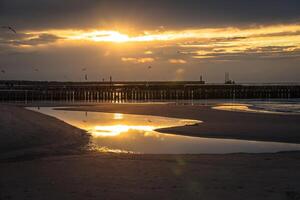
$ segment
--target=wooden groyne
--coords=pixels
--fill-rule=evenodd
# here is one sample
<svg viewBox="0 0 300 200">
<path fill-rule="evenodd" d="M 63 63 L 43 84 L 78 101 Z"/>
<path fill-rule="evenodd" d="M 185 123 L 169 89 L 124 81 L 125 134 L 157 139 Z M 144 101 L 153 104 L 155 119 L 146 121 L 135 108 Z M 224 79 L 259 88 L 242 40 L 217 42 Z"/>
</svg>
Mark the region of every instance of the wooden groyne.
<svg viewBox="0 0 300 200">
<path fill-rule="evenodd" d="M 300 98 L 300 84 L 205 84 L 195 81 L 169 82 L 53 82 L 31 81 L 0 81 L 0 101 L 20 101 L 24 102 L 35 101 L 84 101 L 88 102 L 109 101 L 148 101 L 155 100 L 159 101 L 169 100 L 218 99 L 258 99 L 281 98 Z"/>
</svg>

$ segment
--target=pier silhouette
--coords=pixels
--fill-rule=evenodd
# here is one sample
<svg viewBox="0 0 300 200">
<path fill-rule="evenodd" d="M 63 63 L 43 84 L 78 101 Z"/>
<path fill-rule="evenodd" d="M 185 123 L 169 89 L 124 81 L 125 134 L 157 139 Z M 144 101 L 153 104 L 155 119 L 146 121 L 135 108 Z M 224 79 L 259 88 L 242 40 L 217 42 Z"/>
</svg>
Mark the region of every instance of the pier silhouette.
<svg viewBox="0 0 300 200">
<path fill-rule="evenodd" d="M 154 82 L 81 82 L 58 82 L 36 81 L 0 81 L 0 101 L 21 101 L 25 102 L 32 101 L 84 101 L 88 102 L 111 101 L 121 102 L 124 101 L 149 101 L 153 100 L 157 101 L 172 100 L 215 99 L 257 99 L 280 98 L 300 98 L 300 84 L 214 84 L 204 84 L 200 81 L 176 81 Z"/>
</svg>

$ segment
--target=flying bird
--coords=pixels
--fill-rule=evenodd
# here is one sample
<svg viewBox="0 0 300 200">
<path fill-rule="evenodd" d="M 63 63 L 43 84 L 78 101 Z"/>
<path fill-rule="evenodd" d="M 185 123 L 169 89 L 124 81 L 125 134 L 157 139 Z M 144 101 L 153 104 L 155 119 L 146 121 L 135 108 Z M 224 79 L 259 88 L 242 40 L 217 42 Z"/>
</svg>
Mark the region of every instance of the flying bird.
<svg viewBox="0 0 300 200">
<path fill-rule="evenodd" d="M 8 29 L 16 34 L 17 33 L 15 29 L 10 26 L 1 26 L 1 28 L 6 29 Z"/>
<path fill-rule="evenodd" d="M 1 73 L 5 74 L 7 72 L 5 70 L 1 70 Z"/>
<path fill-rule="evenodd" d="M 153 66 L 148 66 L 148 69 L 151 69 L 152 67 Z"/>
</svg>

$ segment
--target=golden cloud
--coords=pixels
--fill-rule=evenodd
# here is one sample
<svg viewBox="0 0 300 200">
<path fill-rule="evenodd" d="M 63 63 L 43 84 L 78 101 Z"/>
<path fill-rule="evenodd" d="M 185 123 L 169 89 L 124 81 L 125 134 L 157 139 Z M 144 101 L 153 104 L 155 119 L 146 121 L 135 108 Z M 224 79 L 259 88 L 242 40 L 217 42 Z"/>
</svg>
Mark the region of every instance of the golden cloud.
<svg viewBox="0 0 300 200">
<path fill-rule="evenodd" d="M 169 63 L 174 64 L 184 64 L 188 62 L 182 59 L 169 59 Z"/>
<path fill-rule="evenodd" d="M 195 59 L 212 59 L 218 57 L 230 56 L 237 58 L 241 55 L 270 56 L 294 54 L 293 56 L 300 55 L 300 24 L 282 24 L 284 25 L 261 26 L 242 28 L 237 27 L 217 28 L 205 28 L 181 30 L 149 31 L 139 31 L 143 34 L 130 33 L 126 34 L 113 30 L 53 30 L 35 31 L 20 33 L 23 37 L 2 39 L 0 44 L 11 45 L 22 48 L 30 46 L 38 48 L 38 46 L 43 45 L 58 44 L 65 47 L 69 44 L 102 45 L 103 43 L 107 44 L 118 43 L 118 50 L 130 48 L 134 56 L 120 58 L 124 62 L 141 63 L 154 62 L 156 59 L 149 57 L 141 57 L 140 51 L 145 55 L 151 55 L 154 53 L 150 50 L 140 50 L 147 45 L 147 48 L 161 49 L 167 46 L 177 49 L 177 55 L 184 55 L 187 57 Z M 176 53 L 170 54 L 162 53 L 161 59 L 165 59 L 172 64 L 185 64 L 187 61 L 176 57 Z"/>
<path fill-rule="evenodd" d="M 152 62 L 156 59 L 149 57 L 140 58 L 128 57 L 123 57 L 120 59 L 124 62 L 140 63 L 147 63 Z"/>
<path fill-rule="evenodd" d="M 148 50 L 149 51 L 145 51 L 144 54 L 148 55 L 152 55 L 154 53 L 152 51 Z"/>
</svg>

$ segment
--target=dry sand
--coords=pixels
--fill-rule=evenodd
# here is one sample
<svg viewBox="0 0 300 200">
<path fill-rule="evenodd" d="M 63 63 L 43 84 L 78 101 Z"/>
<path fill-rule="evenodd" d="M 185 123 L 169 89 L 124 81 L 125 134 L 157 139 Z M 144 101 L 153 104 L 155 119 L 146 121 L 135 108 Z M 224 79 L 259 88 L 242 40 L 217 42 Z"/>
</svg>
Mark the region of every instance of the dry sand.
<svg viewBox="0 0 300 200">
<path fill-rule="evenodd" d="M 1 152 L 6 156 L 11 152 L 23 152 L 23 149 L 35 149 L 35 153 L 47 148 L 48 156 L 22 157 L 7 159 L 2 158 L 0 162 L 0 199 L 93 199 L 236 199 L 300 199 L 300 152 L 292 152 L 272 154 L 240 154 L 218 155 L 144 155 L 91 153 L 79 154 L 79 150 L 86 141 L 84 132 L 53 118 L 21 108 L 0 106 L 0 138 Z M 254 139 L 277 141 L 299 142 L 299 116 L 262 115 L 221 111 L 213 111 L 206 107 L 199 107 L 164 105 L 100 105 L 91 109 L 108 112 L 118 112 L 140 114 L 147 114 L 196 119 L 202 120 L 207 123 L 204 127 L 194 126 L 172 129 L 179 133 L 203 136 L 203 134 L 212 137 L 251 138 L 251 133 Z M 79 109 L 92 110 L 86 106 Z M 6 117 L 10 115 L 10 121 Z"/>
</svg>

